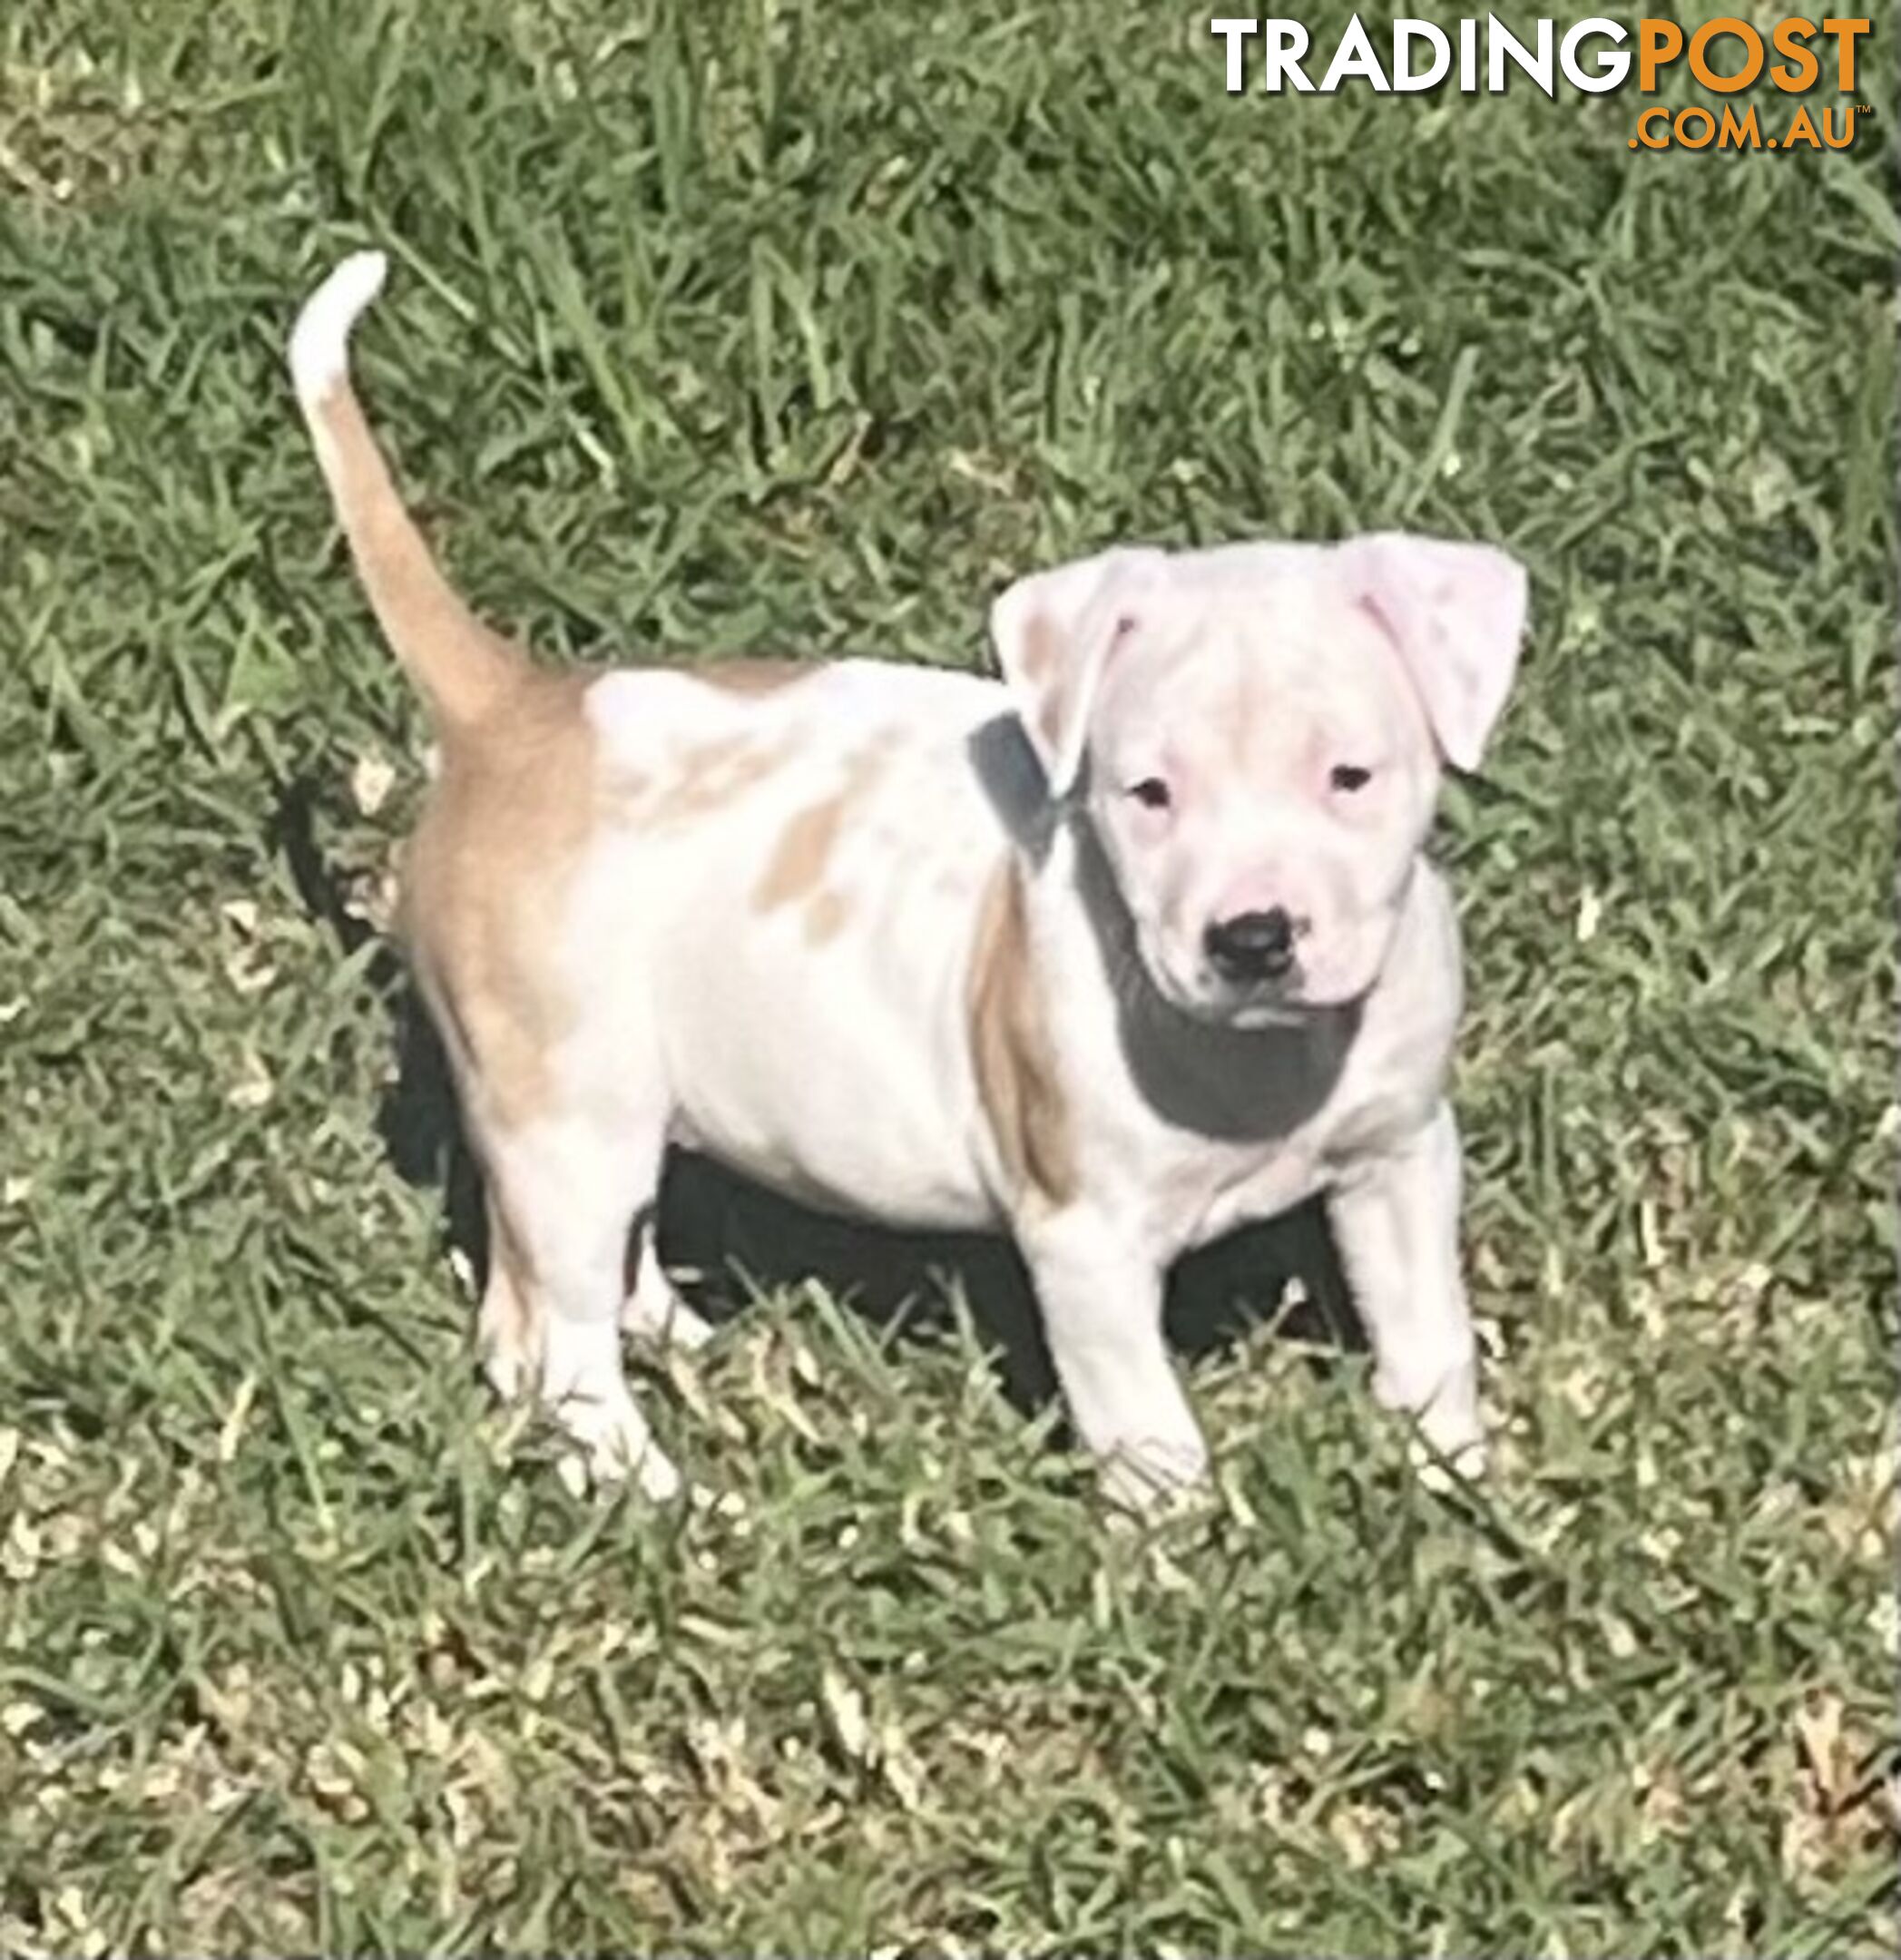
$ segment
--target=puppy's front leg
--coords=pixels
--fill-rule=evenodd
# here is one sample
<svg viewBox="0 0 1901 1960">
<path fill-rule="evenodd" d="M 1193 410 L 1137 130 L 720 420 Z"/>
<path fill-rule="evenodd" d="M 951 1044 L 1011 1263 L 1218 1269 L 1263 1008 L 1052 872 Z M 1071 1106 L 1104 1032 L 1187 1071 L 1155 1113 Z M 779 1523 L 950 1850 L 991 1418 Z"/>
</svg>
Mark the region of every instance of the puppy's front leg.
<svg viewBox="0 0 1901 1960">
<path fill-rule="evenodd" d="M 1170 1359 L 1162 1329 L 1163 1273 L 1150 1255 L 1125 1243 L 1110 1220 L 1099 1214 L 1070 1211 L 1018 1235 L 1031 1273 L 1053 1362 L 1076 1432 L 1101 1463 L 1104 1489 L 1114 1502 L 1138 1511 L 1204 1475 L 1208 1462 L 1207 1448 Z"/>
<path fill-rule="evenodd" d="M 1375 1350 L 1375 1394 L 1383 1405 L 1415 1414 L 1424 1438 L 1465 1475 L 1484 1470 L 1484 1434 L 1477 1399 L 1476 1348 L 1457 1251 L 1462 1161 L 1451 1107 L 1442 1102 L 1426 1123 L 1397 1150 L 1355 1163 L 1329 1193 L 1327 1205 L 1345 1270 Z"/>
</svg>

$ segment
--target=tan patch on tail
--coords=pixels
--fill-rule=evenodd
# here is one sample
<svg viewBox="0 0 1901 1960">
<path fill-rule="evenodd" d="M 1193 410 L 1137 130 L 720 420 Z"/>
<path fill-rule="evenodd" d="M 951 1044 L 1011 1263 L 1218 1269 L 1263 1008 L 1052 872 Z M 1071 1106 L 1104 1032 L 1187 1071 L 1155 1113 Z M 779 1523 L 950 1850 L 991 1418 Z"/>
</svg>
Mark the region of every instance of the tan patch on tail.
<svg viewBox="0 0 1901 1960">
<path fill-rule="evenodd" d="M 982 1102 L 1006 1172 L 1019 1191 L 1033 1192 L 1056 1206 L 1074 1198 L 1077 1183 L 1067 1106 L 1063 1095 L 1044 1008 L 1031 958 L 1021 877 L 1014 860 L 1006 858 L 994 874 L 983 897 L 966 995 L 972 1057 Z"/>
<path fill-rule="evenodd" d="M 510 705 L 529 667 L 522 652 L 475 617 L 446 579 L 404 505 L 348 380 L 341 379 L 309 411 L 317 450 L 361 580 L 386 637 L 443 730 L 467 725 Z"/>
</svg>

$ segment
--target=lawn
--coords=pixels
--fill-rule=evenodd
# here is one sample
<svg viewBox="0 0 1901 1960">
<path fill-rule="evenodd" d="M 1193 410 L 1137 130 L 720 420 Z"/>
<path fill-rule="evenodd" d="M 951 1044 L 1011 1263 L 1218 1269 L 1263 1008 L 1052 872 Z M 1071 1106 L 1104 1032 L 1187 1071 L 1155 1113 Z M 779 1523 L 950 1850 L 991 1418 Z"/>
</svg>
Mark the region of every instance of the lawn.
<svg viewBox="0 0 1901 1960">
<path fill-rule="evenodd" d="M 1867 58 L 1875 126 L 1845 155 L 1633 152 L 1634 95 L 1227 98 L 1205 16 L 1127 0 L 642 0 L 631 5 L 27 0 L 0 18 L 0 1942 L 5 1954 L 772 1952 L 1828 1956 L 1892 1950 L 1894 1590 L 1893 201 L 1880 155 L 1889 50 Z M 856 1311 L 848 1262 L 801 1277 L 798 1223 L 701 1177 L 675 1190 L 670 1227 L 735 1313 L 702 1357 L 644 1364 L 647 1405 L 700 1491 L 672 1514 L 572 1491 L 544 1429 L 496 1411 L 476 1378 L 445 1112 L 404 1024 L 383 880 L 419 786 L 422 729 L 341 558 L 280 364 L 296 302 L 338 254 L 374 241 L 395 263 L 360 354 L 365 394 L 458 579 L 550 658 L 846 649 L 975 666 L 987 597 L 1017 571 L 1122 537 L 1181 542 L 1405 524 L 1504 542 L 1534 570 L 1534 634 L 1485 776 L 1448 792 L 1438 839 L 1465 913 L 1471 995 L 1455 1093 L 1470 1150 L 1468 1246 L 1499 1442 L 1489 1484 L 1447 1498 L 1418 1487 L 1337 1308 L 1276 1308 L 1286 1232 L 1201 1274 L 1221 1325 L 1187 1363 L 1220 1465 L 1210 1504 L 1149 1534 L 1110 1524 L 1054 1422 L 990 1359 L 1007 1260 L 917 1257 L 918 1314 Z"/>
</svg>

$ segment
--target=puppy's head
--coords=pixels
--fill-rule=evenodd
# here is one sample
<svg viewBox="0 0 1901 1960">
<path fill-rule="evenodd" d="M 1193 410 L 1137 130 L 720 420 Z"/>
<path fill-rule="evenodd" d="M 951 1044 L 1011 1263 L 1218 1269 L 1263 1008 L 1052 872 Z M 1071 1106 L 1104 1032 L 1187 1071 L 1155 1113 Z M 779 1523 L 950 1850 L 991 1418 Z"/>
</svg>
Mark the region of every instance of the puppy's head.
<svg viewBox="0 0 1901 1960">
<path fill-rule="evenodd" d="M 1494 548 L 1390 534 L 1327 546 L 1259 544 L 1177 554 L 1118 549 L 1022 580 L 1000 595 L 991 619 L 1001 665 L 1055 798 L 1079 793 L 1129 913 L 1143 965 L 1161 995 L 1196 1016 L 1242 1025 L 1263 1024 L 1358 998 L 1378 975 L 1429 821 L 1442 765 L 1474 769 L 1512 683 L 1525 614 L 1524 569 Z"/>
</svg>

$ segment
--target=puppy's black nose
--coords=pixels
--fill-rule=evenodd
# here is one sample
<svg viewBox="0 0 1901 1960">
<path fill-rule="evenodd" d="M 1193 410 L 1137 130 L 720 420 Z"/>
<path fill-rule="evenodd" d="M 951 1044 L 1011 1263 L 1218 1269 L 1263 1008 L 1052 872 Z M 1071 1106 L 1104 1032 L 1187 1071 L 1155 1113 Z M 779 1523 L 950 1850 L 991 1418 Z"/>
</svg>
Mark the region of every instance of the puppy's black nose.
<svg viewBox="0 0 1901 1960">
<path fill-rule="evenodd" d="M 1294 923 L 1284 907 L 1277 906 L 1266 910 L 1247 912 L 1210 924 L 1204 935 L 1204 948 L 1218 974 L 1230 982 L 1249 983 L 1281 978 L 1293 965 Z"/>
</svg>

